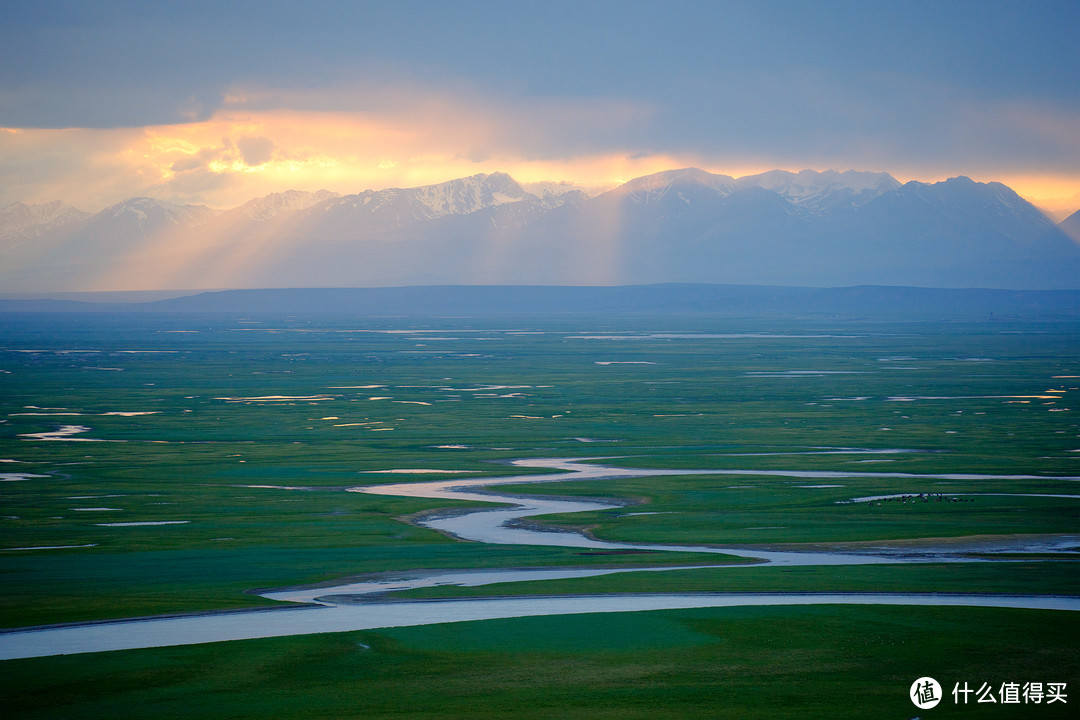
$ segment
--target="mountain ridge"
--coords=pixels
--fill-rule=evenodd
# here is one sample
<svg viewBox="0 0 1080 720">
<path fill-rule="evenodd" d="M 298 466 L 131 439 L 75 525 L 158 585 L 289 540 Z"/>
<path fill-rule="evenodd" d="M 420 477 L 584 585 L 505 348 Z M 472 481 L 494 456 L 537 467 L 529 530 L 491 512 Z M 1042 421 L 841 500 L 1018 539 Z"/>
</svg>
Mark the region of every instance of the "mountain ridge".
<svg viewBox="0 0 1080 720">
<path fill-rule="evenodd" d="M 862 284 L 1031 288 L 1080 287 L 1080 250 L 1071 219 L 1059 226 L 1002 183 L 979 183 L 962 176 L 934 183 L 900 182 L 887 173 L 851 171 L 774 171 L 737 178 L 685 167 L 646 175 L 595 196 L 569 184 L 534 184 L 535 194 L 506 173 L 479 174 L 432 185 L 337 195 L 326 191 L 273 193 L 220 213 L 199 205 L 178 205 L 148 198 L 131 198 L 88 217 L 80 216 L 39 231 L 31 221 L 0 237 L 0 280 L 10 291 L 118 289 L 116 283 L 138 277 L 144 285 L 119 288 L 214 287 L 452 284 L 612 284 L 674 282 L 833 286 Z M 23 216 L 34 216 L 34 208 L 24 205 Z"/>
<path fill-rule="evenodd" d="M 42 204 L 12 203 L 0 209 L 0 240 L 20 240 L 38 236 L 53 229 L 89 218 L 92 214 L 78 209 L 60 200 Z"/>
</svg>

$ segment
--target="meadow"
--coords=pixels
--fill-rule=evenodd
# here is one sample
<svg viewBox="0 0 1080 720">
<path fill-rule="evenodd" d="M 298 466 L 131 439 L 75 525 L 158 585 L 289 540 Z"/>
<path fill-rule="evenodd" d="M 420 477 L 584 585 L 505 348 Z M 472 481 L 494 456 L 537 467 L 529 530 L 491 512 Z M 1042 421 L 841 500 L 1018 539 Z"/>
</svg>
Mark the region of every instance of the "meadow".
<svg viewBox="0 0 1080 720">
<path fill-rule="evenodd" d="M 711 569 L 408 591 L 408 597 L 663 592 L 865 591 L 1079 595 L 1080 475 L 1080 328 L 1075 321 L 891 322 L 825 317 L 746 318 L 709 316 L 435 318 L 185 315 L 7 315 L 0 317 L 0 622 L 4 628 L 273 606 L 251 591 L 411 569 L 725 564 Z M 962 608 L 799 606 L 527 618 L 3 662 L 3 696 L 16 717 L 122 717 L 125 712 L 167 717 L 913 717 L 907 686 L 924 674 L 941 679 L 948 697 L 935 712 L 960 717 L 1067 717 L 1074 703 L 956 705 L 948 692 L 954 683 L 1054 682 L 1080 689 L 1080 622 L 1069 612 Z M 753 566 L 727 556 L 671 552 L 596 553 L 581 548 L 468 544 L 409 522 L 428 511 L 471 503 L 348 493 L 348 487 L 444 477 L 493 477 L 541 471 L 506 467 L 509 460 L 539 457 L 605 458 L 620 467 L 724 469 L 722 474 L 531 484 L 511 492 L 622 499 L 621 508 L 542 519 L 610 541 L 802 549 L 873 549 L 920 553 L 948 545 L 981 562 L 790 568 Z M 891 494 L 946 496 L 951 502 L 848 501 Z M 765 474 L 761 471 L 837 472 L 828 479 Z"/>
</svg>

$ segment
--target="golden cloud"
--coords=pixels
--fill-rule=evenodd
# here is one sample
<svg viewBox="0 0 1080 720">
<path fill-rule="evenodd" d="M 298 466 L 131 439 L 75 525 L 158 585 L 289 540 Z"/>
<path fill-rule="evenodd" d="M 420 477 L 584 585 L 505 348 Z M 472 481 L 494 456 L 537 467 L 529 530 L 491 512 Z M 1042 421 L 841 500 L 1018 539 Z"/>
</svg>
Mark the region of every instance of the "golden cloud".
<svg viewBox="0 0 1080 720">
<path fill-rule="evenodd" d="M 671 157 L 631 160 L 619 149 L 569 155 L 562 149 L 565 137 L 648 121 L 649 109 L 623 102 L 588 99 L 492 103 L 462 85 L 434 91 L 404 85 L 291 92 L 246 90 L 230 92 L 220 110 L 207 120 L 131 129 L 12 129 L 0 137 L 0 202 L 19 200 L 39 202 L 60 198 L 91 210 L 134 196 L 148 195 L 177 202 L 199 202 L 226 208 L 273 191 L 329 189 L 346 194 L 372 188 L 430 184 L 481 172 L 506 171 L 525 180 L 575 180 L 589 184 L 614 182 L 622 174 L 670 167 Z"/>
<path fill-rule="evenodd" d="M 623 100 L 588 98 L 539 98 L 493 101 L 462 85 L 439 89 L 387 85 L 382 87 L 331 88 L 314 91 L 234 90 L 210 119 L 173 125 L 117 129 L 7 129 L 0 133 L 0 202 L 65 200 L 91 211 L 133 196 L 148 195 L 175 202 L 198 202 L 225 209 L 271 192 L 327 189 L 346 194 L 373 188 L 418 186 L 484 172 L 505 171 L 523 182 L 567 180 L 590 186 L 611 185 L 660 170 L 692 166 L 738 176 L 788 165 L 774 157 L 707 157 L 691 154 L 643 153 L 611 139 L 656 121 L 653 108 Z M 999 179 L 1029 197 L 1068 197 L 1080 191 L 1080 174 L 1034 172 L 976 179 Z M 1061 133 L 1054 123 L 1043 134 Z M 919 177 L 917 167 L 904 174 Z"/>
</svg>

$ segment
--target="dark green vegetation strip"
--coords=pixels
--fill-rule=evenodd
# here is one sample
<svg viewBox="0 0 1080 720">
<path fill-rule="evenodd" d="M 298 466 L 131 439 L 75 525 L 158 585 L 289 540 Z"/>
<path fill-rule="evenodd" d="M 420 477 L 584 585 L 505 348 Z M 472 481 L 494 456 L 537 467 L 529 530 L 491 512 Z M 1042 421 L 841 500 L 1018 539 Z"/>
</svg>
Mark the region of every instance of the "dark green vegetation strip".
<svg viewBox="0 0 1080 720">
<path fill-rule="evenodd" d="M 901 592 L 1080 595 L 1080 561 L 1056 561 L 1049 562 L 986 562 L 957 564 L 861 565 L 817 567 L 730 567 L 672 571 L 660 573 L 624 573 L 596 577 L 522 583 L 503 583 L 469 588 L 448 586 L 418 589 L 396 593 L 394 597 L 419 597 L 426 598 L 519 595 L 556 595 L 622 593 L 774 592 Z"/>
<path fill-rule="evenodd" d="M 365 718 L 750 718 L 926 718 L 908 699 L 908 689 L 917 678 L 930 675 L 940 681 L 946 696 L 933 718 L 1075 718 L 1076 689 L 1080 683 L 1080 627 L 1074 613 L 973 608 L 811 606 L 714 609 L 516 619 L 6 662 L 0 682 L 8 718 Z M 974 689 L 987 682 L 997 692 L 1002 683 L 1066 683 L 1067 703 L 1028 705 L 955 704 L 950 693 L 955 683 L 966 683 Z"/>
</svg>

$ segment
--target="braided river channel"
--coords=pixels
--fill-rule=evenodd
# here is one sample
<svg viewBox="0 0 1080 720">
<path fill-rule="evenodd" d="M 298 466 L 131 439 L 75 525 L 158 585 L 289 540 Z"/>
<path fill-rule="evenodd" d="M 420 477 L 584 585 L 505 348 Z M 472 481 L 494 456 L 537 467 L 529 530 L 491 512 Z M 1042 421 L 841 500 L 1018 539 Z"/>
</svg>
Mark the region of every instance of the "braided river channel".
<svg viewBox="0 0 1080 720">
<path fill-rule="evenodd" d="M 388 592 L 438 585 L 468 586 L 594 576 L 624 572 L 660 572 L 693 568 L 667 566 L 663 567 L 466 570 L 383 573 L 366 581 L 327 587 L 285 589 L 263 592 L 261 596 L 283 602 L 281 609 L 222 612 L 21 629 L 0 633 L 0 660 L 273 637 L 528 616 L 757 605 L 864 604 L 1004 607 L 1080 611 L 1080 597 L 955 594 L 872 593 L 715 593 L 496 597 L 432 600 L 395 600 L 384 597 Z M 621 507 L 622 503 L 497 493 L 489 486 L 640 477 L 654 475 L 765 475 L 798 478 L 874 477 L 879 478 L 935 478 L 947 480 L 1048 479 L 1044 476 L 951 474 L 863 473 L 818 471 L 631 469 L 567 459 L 518 459 L 510 465 L 558 471 L 554 473 L 399 483 L 350 488 L 350 492 L 438 499 L 467 500 L 498 504 L 496 509 L 473 509 L 426 516 L 416 523 L 471 542 L 575 547 L 611 550 L 691 551 L 749 558 L 758 563 L 729 566 L 730 570 L 763 564 L 801 566 L 934 562 L 974 562 L 957 547 L 857 552 L 790 552 L 724 547 L 617 543 L 598 540 L 576 532 L 560 532 L 528 524 L 527 518 Z M 1077 545 L 1076 536 L 1063 536 L 1007 549 L 1049 553 Z M 1080 482 L 1072 476 L 1054 479 Z"/>
</svg>

